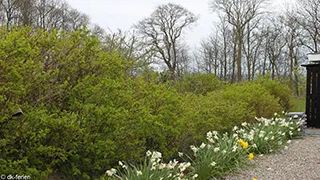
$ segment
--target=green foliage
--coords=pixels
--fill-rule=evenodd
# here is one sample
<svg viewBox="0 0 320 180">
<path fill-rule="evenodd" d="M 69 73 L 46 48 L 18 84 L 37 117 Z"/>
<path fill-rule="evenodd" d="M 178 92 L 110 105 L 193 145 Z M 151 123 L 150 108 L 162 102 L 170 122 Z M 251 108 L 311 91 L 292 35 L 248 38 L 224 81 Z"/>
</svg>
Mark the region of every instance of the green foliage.
<svg viewBox="0 0 320 180">
<path fill-rule="evenodd" d="M 165 74 L 150 73 L 139 76 L 132 76 L 137 61 L 105 46 L 86 29 L 81 29 L 70 33 L 54 30 L 50 31 L 36 30 L 30 27 L 15 27 L 10 32 L 5 28 L 0 28 L 0 160 L 0 171 L 9 174 L 26 174 L 35 179 L 45 179 L 51 174 L 57 173 L 69 179 L 97 179 L 105 169 L 117 165 L 119 160 L 125 160 L 130 164 L 135 164 L 144 160 L 143 155 L 147 150 L 162 151 L 164 161 L 174 157 L 179 150 L 189 151 L 189 144 L 199 144 L 206 132 L 213 130 L 224 131 L 229 131 L 233 126 L 257 116 L 268 116 L 280 110 L 287 97 L 277 91 L 284 89 L 271 87 L 274 83 L 267 80 L 266 86 L 262 81 L 258 83 L 247 83 L 222 87 L 221 82 L 217 80 L 215 76 L 206 74 L 198 74 L 188 75 L 174 85 L 172 81 L 167 81 Z M 21 117 L 12 117 L 11 114 L 21 107 L 24 113 Z"/>
<path fill-rule="evenodd" d="M 294 112 L 305 112 L 306 110 L 306 98 L 304 97 L 294 97 L 292 101 L 293 101 L 293 106 L 290 110 Z"/>
<path fill-rule="evenodd" d="M 273 152 L 278 150 L 285 145 L 286 145 L 288 140 L 292 139 L 301 138 L 303 134 L 302 128 L 303 120 L 295 121 L 283 118 L 275 117 L 271 119 L 257 118 L 258 123 L 250 125 L 245 124 L 242 129 L 236 129 L 235 132 L 238 133 L 239 138 L 246 140 L 250 145 L 250 152 L 254 152 L 256 154 L 263 154 Z"/>
<path fill-rule="evenodd" d="M 238 84 L 227 86 L 222 93 L 224 98 L 225 98 L 233 102 L 242 102 L 246 104 L 246 108 L 251 112 L 247 114 L 247 119 L 254 119 L 254 117 L 272 117 L 274 112 L 280 112 L 281 110 L 281 105 L 279 100 L 277 96 L 273 96 L 268 89 L 264 86 L 260 84 L 256 83 L 247 82 L 247 83 Z"/>
<path fill-rule="evenodd" d="M 185 92 L 190 92 L 198 95 L 200 94 L 205 95 L 209 92 L 211 92 L 221 88 L 221 83 L 216 77 L 214 74 L 208 74 L 196 73 L 194 74 L 189 74 L 185 75 L 183 79 L 179 80 L 177 84 L 176 85 L 180 92 L 184 93 Z"/>
<path fill-rule="evenodd" d="M 99 41 L 90 35 L 88 31 L 84 29 L 67 34 L 66 32 L 35 30 L 28 28 L 15 28 L 11 32 L 1 29 L 0 50 L 0 64 L 1 72 L 0 76 L 1 82 L 0 91 L 1 96 L 0 101 L 1 108 L 0 113 L 1 117 L 0 126 L 1 150 L 2 172 L 10 173 L 27 174 L 36 179 L 43 179 L 53 172 L 57 171 L 76 179 L 89 179 L 99 174 L 105 169 L 105 165 L 114 163 L 116 146 L 113 138 L 105 135 L 114 131 L 107 128 L 108 121 L 100 122 L 107 119 L 101 119 L 105 112 L 111 114 L 115 111 L 111 109 L 106 110 L 95 105 L 98 95 L 87 102 L 76 103 L 82 98 L 73 101 L 78 93 L 85 93 L 81 97 L 88 97 L 90 93 L 98 94 L 101 89 L 94 89 L 87 82 L 87 87 L 80 87 L 82 82 L 91 78 L 97 82 L 104 79 L 105 84 L 114 82 L 116 77 L 124 77 L 126 70 L 124 66 L 125 62 L 119 54 L 102 52 L 102 47 Z M 22 117 L 14 118 L 9 116 L 20 107 L 25 112 Z M 81 112 L 79 110 L 87 110 L 87 113 Z M 106 102 L 100 101 L 101 106 Z M 73 92 L 78 87 L 78 92 Z"/>
<path fill-rule="evenodd" d="M 214 133 L 208 132 L 215 136 L 206 136 L 210 140 L 207 145 L 203 143 L 201 146 L 196 149 L 195 157 L 192 165 L 194 166 L 195 172 L 199 175 L 198 179 L 204 180 L 209 179 L 216 177 L 221 177 L 225 173 L 233 170 L 239 167 L 245 163 L 246 159 L 246 152 L 242 148 L 238 148 L 238 141 L 234 137 L 230 136 L 226 133 L 222 135 L 218 134 L 214 134 L 216 131 L 212 132 Z"/>
<path fill-rule="evenodd" d="M 251 113 L 247 109 L 246 103 L 243 102 L 231 101 L 223 97 L 220 92 L 214 92 L 209 94 L 206 96 L 197 96 L 193 94 L 187 94 L 183 95 L 182 102 L 184 109 L 183 113 L 184 117 L 183 121 L 188 123 L 184 123 L 184 130 L 181 135 L 184 140 L 180 143 L 185 147 L 180 149 L 186 149 L 191 144 L 198 144 L 203 138 L 206 133 L 211 130 L 223 131 L 227 131 L 236 124 L 238 124 L 246 120 L 247 114 Z"/>
<path fill-rule="evenodd" d="M 110 177 L 110 179 L 117 179 L 121 180 L 124 179 L 137 180 L 142 179 L 146 180 L 151 179 L 161 179 L 166 180 L 173 179 L 177 179 L 184 176 L 189 172 L 189 168 L 191 164 L 190 162 L 186 162 L 180 163 L 178 161 L 174 160 L 167 163 L 162 163 L 162 154 L 159 152 L 153 152 L 147 151 L 145 159 L 140 165 L 129 165 L 120 161 L 119 162 L 120 167 L 116 171 L 116 169 L 107 170 L 106 173 L 107 177 Z"/>
<path fill-rule="evenodd" d="M 179 155 L 185 161 L 179 162 L 175 159 L 165 163 L 161 158 L 161 153 L 147 151 L 145 161 L 139 165 L 129 165 L 120 161 L 119 163 L 120 167 L 116 169 L 113 168 L 106 171 L 106 175 L 101 179 L 133 179 L 137 180 L 156 179 L 198 179 L 202 180 L 213 179 L 223 179 L 223 176 L 235 170 L 240 167 L 250 166 L 250 160 L 254 159 L 254 156 L 261 153 L 268 153 L 273 151 L 287 148 L 286 146 L 294 138 L 301 137 L 302 133 L 300 128 L 304 120 L 293 121 L 289 119 L 279 118 L 266 119 L 264 118 L 257 118 L 254 124 L 250 124 L 245 122 L 240 125 L 242 127 L 234 126 L 230 134 L 226 132 L 222 134 L 216 131 L 209 131 L 206 137 L 207 141 L 199 146 L 189 146 L 193 152 L 192 157 L 180 152 Z"/>
<path fill-rule="evenodd" d="M 260 84 L 266 88 L 270 94 L 274 96 L 276 98 L 278 98 L 278 104 L 279 102 L 281 109 L 282 107 L 281 111 L 288 112 L 293 106 L 293 102 L 291 101 L 292 93 L 291 89 L 286 85 L 278 80 L 271 80 L 273 79 L 266 77 L 268 76 L 261 76 L 253 82 Z M 281 112 L 279 111 L 273 111 L 276 112 Z"/>
</svg>

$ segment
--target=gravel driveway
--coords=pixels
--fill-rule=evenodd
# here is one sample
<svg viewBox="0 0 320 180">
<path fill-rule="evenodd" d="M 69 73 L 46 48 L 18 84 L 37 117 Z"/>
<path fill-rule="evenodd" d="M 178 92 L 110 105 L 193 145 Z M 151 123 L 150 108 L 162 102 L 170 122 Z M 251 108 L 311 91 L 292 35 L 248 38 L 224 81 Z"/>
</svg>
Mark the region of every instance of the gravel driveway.
<svg viewBox="0 0 320 180">
<path fill-rule="evenodd" d="M 257 157 L 253 160 L 254 168 L 248 169 L 242 169 L 238 171 L 236 176 L 228 176 L 224 179 L 229 180 L 252 180 L 254 177 L 258 180 L 320 180 L 320 130 L 310 131 L 312 132 L 305 135 L 303 139 L 293 140 L 291 142 L 288 146 L 288 149 L 284 149 L 280 152 Z"/>
</svg>

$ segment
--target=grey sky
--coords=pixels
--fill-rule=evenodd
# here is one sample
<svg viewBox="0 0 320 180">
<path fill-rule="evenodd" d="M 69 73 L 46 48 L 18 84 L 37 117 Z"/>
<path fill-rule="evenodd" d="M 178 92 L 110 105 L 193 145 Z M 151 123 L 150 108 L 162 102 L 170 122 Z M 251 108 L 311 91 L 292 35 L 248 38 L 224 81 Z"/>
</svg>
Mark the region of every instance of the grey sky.
<svg viewBox="0 0 320 180">
<path fill-rule="evenodd" d="M 190 47 L 198 44 L 202 38 L 206 37 L 212 32 L 213 24 L 214 19 L 215 21 L 216 16 L 210 12 L 208 4 L 209 0 L 66 0 L 72 7 L 77 9 L 82 12 L 90 16 L 92 23 L 98 24 L 108 32 L 112 31 L 113 32 L 117 31 L 117 29 L 125 30 L 129 30 L 132 26 L 134 24 L 146 17 L 148 17 L 155 9 L 157 5 L 164 4 L 171 2 L 174 3 L 179 4 L 200 17 L 195 27 L 188 31 L 185 35 L 186 40 Z M 271 0 L 274 2 L 270 7 L 278 7 L 279 4 L 283 4 L 284 0 Z"/>
</svg>

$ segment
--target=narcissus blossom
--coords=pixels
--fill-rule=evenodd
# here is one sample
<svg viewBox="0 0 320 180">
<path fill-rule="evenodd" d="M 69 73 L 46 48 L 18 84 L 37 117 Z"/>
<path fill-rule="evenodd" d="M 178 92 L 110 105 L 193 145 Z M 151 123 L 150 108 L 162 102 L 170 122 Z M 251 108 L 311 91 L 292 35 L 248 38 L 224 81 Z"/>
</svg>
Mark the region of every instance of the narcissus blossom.
<svg viewBox="0 0 320 180">
<path fill-rule="evenodd" d="M 252 153 L 251 152 L 248 156 L 248 159 L 251 160 L 254 158 L 254 154 Z"/>
<path fill-rule="evenodd" d="M 137 177 L 138 176 L 142 175 L 142 172 L 140 171 L 135 172 L 137 173 Z"/>
<path fill-rule="evenodd" d="M 112 169 L 106 171 L 106 175 L 110 176 L 114 176 L 112 175 L 116 174 L 116 169 L 112 168 Z"/>
<path fill-rule="evenodd" d="M 211 166 L 215 166 L 216 164 L 216 162 L 214 162 L 210 163 Z"/>
</svg>

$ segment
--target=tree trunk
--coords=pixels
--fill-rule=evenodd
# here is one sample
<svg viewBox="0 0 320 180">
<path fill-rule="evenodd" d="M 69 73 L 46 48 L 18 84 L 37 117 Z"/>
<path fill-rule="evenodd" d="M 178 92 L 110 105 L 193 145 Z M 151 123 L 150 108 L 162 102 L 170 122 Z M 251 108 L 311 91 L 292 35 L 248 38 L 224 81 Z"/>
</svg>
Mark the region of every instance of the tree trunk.
<svg viewBox="0 0 320 180">
<path fill-rule="evenodd" d="M 242 43 L 243 39 L 242 35 L 242 31 L 240 28 L 238 31 L 238 38 L 237 36 L 238 44 L 237 54 L 236 58 L 237 56 L 236 62 L 237 60 L 237 78 L 238 82 L 241 82 L 242 80 L 241 64 L 242 62 L 241 63 L 242 55 Z"/>
<path fill-rule="evenodd" d="M 267 44 L 266 42 L 265 51 L 263 65 L 263 67 L 262 72 L 264 73 L 262 73 L 264 77 L 266 74 L 266 69 L 267 55 Z"/>
<path fill-rule="evenodd" d="M 247 69 L 248 81 L 251 81 L 251 57 L 252 55 L 250 51 L 250 26 L 248 22 L 247 27 Z"/>
<path fill-rule="evenodd" d="M 275 62 L 273 59 L 272 61 L 271 65 L 272 64 L 271 68 L 272 72 L 271 76 L 273 81 L 274 79 L 275 81 Z"/>
<path fill-rule="evenodd" d="M 290 88 L 293 88 L 293 76 L 292 78 L 293 72 L 293 62 L 294 64 L 293 59 L 293 49 L 292 42 L 290 39 L 289 48 L 289 67 L 290 65 L 289 74 L 289 84 Z"/>
<path fill-rule="evenodd" d="M 255 66 L 256 62 L 257 61 L 253 60 L 252 69 L 251 74 L 252 72 L 251 79 L 254 80 L 255 74 Z"/>
<path fill-rule="evenodd" d="M 223 42 L 224 45 L 224 49 L 223 54 L 224 58 L 223 56 L 224 60 L 224 79 L 226 82 L 227 78 L 227 42 L 226 37 L 222 37 L 224 38 L 224 44 Z"/>
<path fill-rule="evenodd" d="M 234 83 L 235 81 L 235 70 L 236 56 L 237 48 L 237 44 L 235 41 L 233 49 L 234 53 L 233 59 L 232 62 L 232 72 L 231 79 L 231 83 Z"/>
<path fill-rule="evenodd" d="M 293 72 L 294 72 L 294 76 L 295 80 L 294 83 L 295 81 L 294 85 L 295 85 L 294 89 L 295 89 L 296 96 L 300 96 L 299 88 L 299 84 L 298 73 L 295 69 Z M 294 67 L 297 67 L 298 65 L 298 61 L 296 56 L 293 57 L 294 61 Z"/>
</svg>

